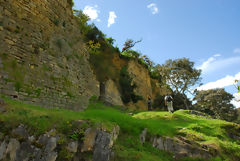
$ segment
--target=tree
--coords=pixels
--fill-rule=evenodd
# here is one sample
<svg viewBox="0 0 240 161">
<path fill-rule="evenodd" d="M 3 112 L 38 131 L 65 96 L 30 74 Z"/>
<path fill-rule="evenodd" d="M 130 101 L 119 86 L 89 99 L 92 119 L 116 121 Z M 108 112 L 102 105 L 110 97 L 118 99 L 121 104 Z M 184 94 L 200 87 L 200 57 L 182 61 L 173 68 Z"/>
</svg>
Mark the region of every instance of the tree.
<svg viewBox="0 0 240 161">
<path fill-rule="evenodd" d="M 192 93 L 189 88 L 199 83 L 200 79 L 201 70 L 195 69 L 194 66 L 194 62 L 192 62 L 188 59 L 186 58 L 182 58 L 180 59 L 172 60 L 170 59 L 166 61 L 164 65 L 162 65 L 161 70 L 162 74 L 166 80 L 167 84 L 169 84 L 175 93 L 183 95 L 182 96 L 185 107 L 186 108 L 188 109 L 189 103 L 188 104 L 189 101 L 186 95 L 188 93 Z"/>
<path fill-rule="evenodd" d="M 110 37 L 106 39 L 109 44 L 112 45 L 113 45 L 116 40 L 111 37 Z"/>
<path fill-rule="evenodd" d="M 233 121 L 236 120 L 238 115 L 236 110 L 231 102 L 231 101 L 233 98 L 232 94 L 229 93 L 224 90 L 225 89 L 220 88 L 218 89 L 214 89 L 202 91 L 197 91 L 194 100 L 198 102 L 194 105 L 195 109 L 208 114 L 214 117 L 215 118 L 221 119 L 229 121 Z"/>
<path fill-rule="evenodd" d="M 90 19 L 88 16 L 83 13 L 83 11 L 79 10 L 75 10 L 73 11 L 75 16 L 77 19 L 78 24 L 82 35 L 85 36 L 85 35 L 88 31 L 89 29 L 89 25 L 87 23 Z"/>
<path fill-rule="evenodd" d="M 124 46 L 122 50 L 122 52 L 127 51 L 133 47 L 138 43 L 142 41 L 142 39 L 137 41 L 131 40 L 133 39 L 127 39 L 124 44 Z"/>
</svg>

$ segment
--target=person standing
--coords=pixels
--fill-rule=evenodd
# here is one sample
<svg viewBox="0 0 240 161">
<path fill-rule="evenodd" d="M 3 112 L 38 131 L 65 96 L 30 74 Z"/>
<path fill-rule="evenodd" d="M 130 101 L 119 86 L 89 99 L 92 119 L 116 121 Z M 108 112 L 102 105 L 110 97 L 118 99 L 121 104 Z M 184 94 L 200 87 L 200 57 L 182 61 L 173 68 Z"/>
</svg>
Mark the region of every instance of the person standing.
<svg viewBox="0 0 240 161">
<path fill-rule="evenodd" d="M 148 105 L 148 111 L 152 111 L 151 105 L 152 107 L 151 103 L 152 105 L 151 101 L 151 97 L 149 95 L 147 103 Z"/>
<path fill-rule="evenodd" d="M 167 107 L 169 112 L 172 113 L 174 112 L 173 105 L 173 99 L 171 95 L 166 95 L 164 99 L 165 100 L 165 104 Z"/>
</svg>

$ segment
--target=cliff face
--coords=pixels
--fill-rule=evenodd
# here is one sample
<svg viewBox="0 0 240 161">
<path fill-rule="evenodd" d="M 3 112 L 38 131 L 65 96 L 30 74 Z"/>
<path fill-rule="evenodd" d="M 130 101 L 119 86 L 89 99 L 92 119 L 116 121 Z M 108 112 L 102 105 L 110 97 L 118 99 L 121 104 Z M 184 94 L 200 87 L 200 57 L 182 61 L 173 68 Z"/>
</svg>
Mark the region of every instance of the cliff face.
<svg viewBox="0 0 240 161">
<path fill-rule="evenodd" d="M 136 86 L 135 92 L 136 94 L 142 96 L 143 100 L 138 101 L 136 105 L 137 108 L 143 109 L 147 109 L 147 101 L 148 97 L 152 97 L 152 93 L 151 78 L 147 69 L 137 62 L 133 60 L 130 60 L 128 63 L 128 70 L 130 75 L 133 79 L 133 82 L 136 83 L 137 87 Z"/>
<path fill-rule="evenodd" d="M 28 2 L 23 0 L 1 0 L 0 5 L 0 93 L 26 102 L 40 105 L 46 107 L 60 107 L 73 109 L 79 111 L 87 107 L 90 96 L 100 96 L 100 87 L 95 75 L 92 70 L 89 63 L 89 54 L 87 48 L 82 39 L 80 32 L 79 26 L 72 12 L 72 7 L 69 0 L 44 0 L 46 1 L 37 0 Z M 115 53 L 112 61 L 116 68 L 114 72 L 119 73 L 123 66 L 127 66 L 129 73 L 137 87 L 134 92 L 143 98 L 135 104 L 130 103 L 126 106 L 146 110 L 147 108 L 147 99 L 149 96 L 154 100 L 160 88 L 155 85 L 157 80 L 152 80 L 147 69 L 135 60 L 126 60 L 119 57 L 118 53 Z M 119 78 L 113 78 L 105 82 L 103 100 L 113 105 L 123 105 L 120 93 L 121 90 L 118 84 Z"/>
<path fill-rule="evenodd" d="M 0 93 L 28 102 L 41 105 L 47 107 L 62 107 L 76 110 L 80 110 L 87 106 L 89 98 L 94 95 L 99 96 L 99 83 L 97 82 L 88 62 L 89 55 L 85 46 L 81 39 L 79 28 L 72 14 L 72 5 L 66 0 L 36 0 L 32 1 L 18 0 L 1 0 L 0 3 L 0 87 Z"/>
</svg>

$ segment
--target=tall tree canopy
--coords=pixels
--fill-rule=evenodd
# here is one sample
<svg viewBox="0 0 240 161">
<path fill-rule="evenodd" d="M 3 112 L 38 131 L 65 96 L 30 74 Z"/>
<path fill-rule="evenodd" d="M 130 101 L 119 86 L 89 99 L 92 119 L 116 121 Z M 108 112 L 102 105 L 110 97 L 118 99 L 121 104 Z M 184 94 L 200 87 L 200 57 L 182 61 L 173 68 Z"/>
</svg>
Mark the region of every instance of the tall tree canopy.
<svg viewBox="0 0 240 161">
<path fill-rule="evenodd" d="M 232 94 L 229 93 L 224 90 L 225 89 L 220 88 L 218 89 L 214 89 L 202 91 L 197 91 L 196 95 L 194 98 L 195 102 L 196 101 L 198 102 L 193 106 L 198 110 L 204 112 L 216 118 L 225 120 L 229 121 L 233 121 L 237 119 L 237 112 L 234 108 L 233 104 L 231 104 L 231 101 L 233 98 Z"/>
<path fill-rule="evenodd" d="M 200 78 L 201 70 L 195 69 L 194 66 L 194 62 L 193 62 L 186 58 L 182 58 L 180 59 L 172 60 L 170 59 L 165 62 L 162 67 L 162 76 L 163 74 L 165 78 L 167 83 L 170 85 L 174 92 L 182 95 L 183 97 L 183 101 L 186 109 L 189 105 L 187 96 L 185 95 L 189 92 L 192 93 L 189 88 L 197 84 L 200 80 Z"/>
</svg>

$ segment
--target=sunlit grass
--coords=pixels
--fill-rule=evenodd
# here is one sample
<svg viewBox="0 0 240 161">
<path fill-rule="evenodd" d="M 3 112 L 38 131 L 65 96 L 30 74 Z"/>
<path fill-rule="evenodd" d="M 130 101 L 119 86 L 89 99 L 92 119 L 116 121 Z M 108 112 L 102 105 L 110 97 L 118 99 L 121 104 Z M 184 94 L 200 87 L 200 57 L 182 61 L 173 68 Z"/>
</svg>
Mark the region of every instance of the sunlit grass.
<svg viewBox="0 0 240 161">
<path fill-rule="evenodd" d="M 69 122 L 76 120 L 88 120 L 92 126 L 99 125 L 110 131 L 115 125 L 119 125 L 121 130 L 120 136 L 115 146 L 119 158 L 129 157 L 129 160 L 146 160 L 147 157 L 149 160 L 155 160 L 160 157 L 156 151 L 149 147 L 142 146 L 139 141 L 139 135 L 145 127 L 146 128 L 151 135 L 156 135 L 172 137 L 179 135 L 183 136 L 190 140 L 196 141 L 200 144 L 211 145 L 223 152 L 222 156 L 229 158 L 231 152 L 235 156 L 239 156 L 240 147 L 239 142 L 228 137 L 226 126 L 238 126 L 232 123 L 220 120 L 212 119 L 207 119 L 203 117 L 188 114 L 188 111 L 177 111 L 173 113 L 148 111 L 138 113 L 133 116 L 129 115 L 127 111 L 117 107 L 107 107 L 98 102 L 90 103 L 89 107 L 84 112 L 75 112 L 70 110 L 54 108 L 49 108 L 49 109 L 38 106 L 26 104 L 6 98 L 3 99 L 8 104 L 6 107 L 8 112 L 0 114 L 0 124 L 5 121 L 5 126 L 0 128 L 3 132 L 7 132 L 7 128 L 13 128 L 17 126 L 21 123 L 27 125 L 34 135 L 39 135 L 55 127 L 60 132 L 64 132 L 64 129 L 69 129 Z M 166 160 L 171 160 L 171 155 L 164 152 L 162 154 Z"/>
</svg>

